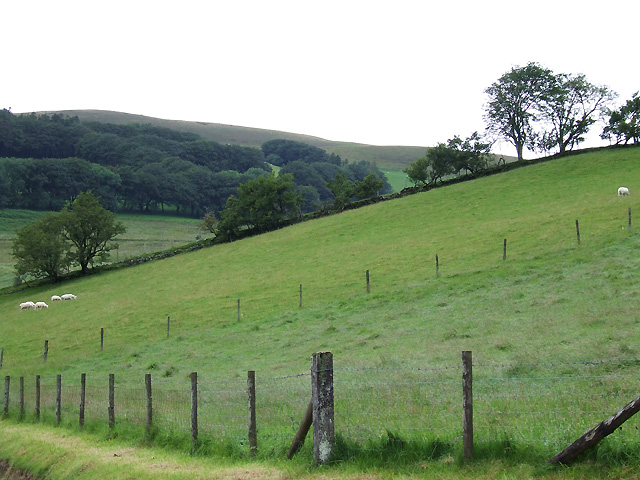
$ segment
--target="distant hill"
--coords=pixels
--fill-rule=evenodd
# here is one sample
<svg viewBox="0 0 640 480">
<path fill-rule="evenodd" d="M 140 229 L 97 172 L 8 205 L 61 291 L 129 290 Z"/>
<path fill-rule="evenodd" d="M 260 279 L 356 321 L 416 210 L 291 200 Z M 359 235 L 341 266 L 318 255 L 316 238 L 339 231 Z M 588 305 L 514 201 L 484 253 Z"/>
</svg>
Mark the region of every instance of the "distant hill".
<svg viewBox="0 0 640 480">
<path fill-rule="evenodd" d="M 169 120 L 134 114 L 100 110 L 63 110 L 57 111 L 35 112 L 49 114 L 58 113 L 72 117 L 76 116 L 82 121 L 93 121 L 118 124 L 129 124 L 133 123 L 150 124 L 181 131 L 195 133 L 206 139 L 223 144 L 234 144 L 246 146 L 259 147 L 268 140 L 281 139 L 291 140 L 306 143 L 323 149 L 330 153 L 334 153 L 351 162 L 358 162 L 363 160 L 375 162 L 380 169 L 401 169 L 407 166 L 425 153 L 427 146 L 377 146 L 354 143 L 332 141 L 312 136 L 264 129 L 205 122 Z"/>
</svg>

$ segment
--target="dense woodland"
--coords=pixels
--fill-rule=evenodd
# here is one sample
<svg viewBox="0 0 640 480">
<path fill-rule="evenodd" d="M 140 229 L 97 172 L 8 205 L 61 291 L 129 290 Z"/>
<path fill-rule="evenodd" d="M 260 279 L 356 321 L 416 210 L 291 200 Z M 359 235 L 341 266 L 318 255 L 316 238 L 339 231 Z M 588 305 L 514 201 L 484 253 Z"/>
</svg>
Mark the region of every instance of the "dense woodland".
<svg viewBox="0 0 640 480">
<path fill-rule="evenodd" d="M 200 217 L 207 211 L 222 212 L 228 198 L 236 193 L 240 185 L 272 172 L 272 164 L 280 168 L 280 172 L 292 174 L 296 189 L 303 199 L 302 212 L 313 211 L 333 201 L 333 194 L 327 186 L 340 172 L 355 183 L 373 173 L 385 182 L 379 193 L 391 192 L 391 188 L 375 165 L 368 162 L 350 163 L 321 149 L 298 142 L 279 140 L 267 141 L 261 149 L 234 145 L 224 145 L 201 138 L 195 134 L 149 125 L 136 124 L 120 125 L 97 122 L 81 122 L 78 118 L 59 115 L 15 115 L 3 109 L 0 113 L 0 208 L 20 208 L 40 210 L 59 210 L 82 192 L 90 190 L 100 197 L 103 205 L 110 210 L 152 212 L 169 210 L 185 215 Z"/>
</svg>

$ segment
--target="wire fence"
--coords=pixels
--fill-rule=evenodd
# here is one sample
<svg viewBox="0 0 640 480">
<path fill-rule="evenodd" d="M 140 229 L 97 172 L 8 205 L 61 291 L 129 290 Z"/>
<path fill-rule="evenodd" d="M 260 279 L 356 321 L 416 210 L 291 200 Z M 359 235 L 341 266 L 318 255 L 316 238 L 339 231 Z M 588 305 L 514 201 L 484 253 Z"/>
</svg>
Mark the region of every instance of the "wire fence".
<svg viewBox="0 0 640 480">
<path fill-rule="evenodd" d="M 473 427 L 475 443 L 507 441 L 532 447 L 552 455 L 613 414 L 639 395 L 640 359 L 616 359 L 593 362 L 535 364 L 473 365 Z M 390 435 L 407 440 L 427 441 L 436 440 L 453 445 L 461 444 L 463 432 L 462 387 L 462 365 L 453 365 L 436 368 L 335 368 L 333 372 L 335 403 L 335 433 L 363 448 Z M 288 448 L 311 398 L 310 373 L 263 378 L 256 372 L 256 414 L 258 431 L 258 449 L 281 455 Z M 212 443 L 219 442 L 248 451 L 249 406 L 246 379 L 218 380 L 199 377 L 197 387 L 198 439 Z M 188 436 L 192 425 L 192 394 L 189 380 L 153 379 L 152 400 L 153 427 L 159 434 Z M 56 376 L 40 378 L 40 422 L 57 423 L 58 410 L 63 423 L 72 424 L 78 422 L 81 406 L 81 381 L 63 376 L 59 388 Z M 126 425 L 139 430 L 143 436 L 148 417 L 146 382 L 119 381 L 115 375 L 114 410 L 116 426 Z M 24 378 L 22 390 L 18 379 L 5 377 L 4 416 L 34 418 L 36 405 L 36 381 Z M 109 407 L 109 379 L 87 375 L 84 402 L 84 413 L 87 424 L 107 424 Z M 624 445 L 638 445 L 640 421 L 634 417 L 617 430 L 609 441 Z"/>
</svg>

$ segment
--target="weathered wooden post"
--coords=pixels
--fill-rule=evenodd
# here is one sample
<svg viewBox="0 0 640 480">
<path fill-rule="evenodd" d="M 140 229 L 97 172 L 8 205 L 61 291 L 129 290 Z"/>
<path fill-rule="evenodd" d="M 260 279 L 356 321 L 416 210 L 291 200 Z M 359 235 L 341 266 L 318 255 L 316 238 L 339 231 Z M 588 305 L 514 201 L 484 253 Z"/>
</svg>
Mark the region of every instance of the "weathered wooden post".
<svg viewBox="0 0 640 480">
<path fill-rule="evenodd" d="M 238 299 L 237 302 L 237 321 L 240 322 L 241 316 L 240 299 Z"/>
<path fill-rule="evenodd" d="M 629 206 L 628 211 L 628 227 L 629 233 L 631 230 L 631 209 Z M 0 362 L 0 368 L 1 366 L 1 360 Z"/>
<path fill-rule="evenodd" d="M 109 383 L 108 406 L 108 417 L 109 429 L 113 429 L 115 425 L 115 374 L 109 374 Z"/>
<path fill-rule="evenodd" d="M 25 412 L 24 399 L 24 378 L 22 375 L 19 379 L 19 416 L 21 420 L 24 416 Z"/>
<path fill-rule="evenodd" d="M 248 371 L 247 387 L 248 399 L 248 411 L 249 415 L 248 422 L 248 437 L 251 457 L 255 456 L 257 449 L 257 435 L 256 412 L 256 406 L 255 375 L 255 371 Z"/>
<path fill-rule="evenodd" d="M 145 430 L 147 438 L 150 437 L 153 421 L 152 391 L 152 381 L 151 374 L 145 374 L 145 380 L 146 402 L 146 426 Z"/>
<path fill-rule="evenodd" d="M 4 403 L 3 418 L 8 417 L 9 407 L 10 385 L 10 376 L 5 376 L 5 384 L 4 399 Z"/>
<path fill-rule="evenodd" d="M 40 383 L 40 375 L 36 375 L 36 382 L 35 389 L 36 387 L 35 396 L 35 413 L 36 421 L 39 421 L 40 417 L 40 396 L 41 392 Z"/>
<path fill-rule="evenodd" d="M 79 417 L 79 425 L 81 428 L 84 426 L 85 414 L 86 389 L 86 373 L 81 374 L 80 394 Z"/>
<path fill-rule="evenodd" d="M 44 363 L 46 363 L 48 354 L 48 340 L 45 340 L 44 349 L 44 354 L 43 359 Z"/>
<path fill-rule="evenodd" d="M 580 243 L 580 238 L 579 223 L 577 219 L 576 218 L 575 224 L 576 224 L 577 242 L 579 245 Z"/>
<path fill-rule="evenodd" d="M 58 426 L 61 420 L 62 400 L 62 377 L 59 373 L 56 378 L 56 418 L 55 425 Z"/>
<path fill-rule="evenodd" d="M 104 341 L 104 329 L 105 328 L 101 327 L 100 338 L 100 350 L 103 351 Z"/>
<path fill-rule="evenodd" d="M 167 339 L 169 338 L 170 334 L 170 316 L 168 316 L 167 319 Z"/>
<path fill-rule="evenodd" d="M 299 307 L 302 307 L 302 284 L 300 284 L 299 289 Z M 0 365 L 1 367 L 1 363 Z"/>
<path fill-rule="evenodd" d="M 198 391 L 197 376 L 197 372 L 193 372 L 190 374 L 191 384 L 191 427 L 192 449 L 194 449 L 197 443 L 198 431 Z"/>
<path fill-rule="evenodd" d="M 507 244 L 507 240 L 505 237 L 503 245 L 503 261 L 506 260 Z"/>
<path fill-rule="evenodd" d="M 369 270 L 366 270 L 366 283 L 367 293 L 370 293 L 370 277 Z"/>
<path fill-rule="evenodd" d="M 437 253 L 435 257 L 436 269 L 436 276 L 438 279 L 439 275 L 439 258 Z"/>
<path fill-rule="evenodd" d="M 3 347 L 1 348 L 0 349 L 0 368 L 2 368 L 3 360 L 4 351 L 4 347 Z"/>
<path fill-rule="evenodd" d="M 314 461 L 318 464 L 325 464 L 331 460 L 335 442 L 334 417 L 333 367 L 333 358 L 331 352 L 313 353 L 311 371 L 313 414 L 312 420 L 314 427 L 313 433 L 314 447 Z"/>
<path fill-rule="evenodd" d="M 310 401 L 307 408 L 302 420 L 296 433 L 293 440 L 289 450 L 286 457 L 290 460 L 301 447 L 312 424 L 313 418 L 313 401 Z"/>
<path fill-rule="evenodd" d="M 473 406 L 472 383 L 472 351 L 462 351 L 462 369 L 463 391 L 463 455 L 466 460 L 472 459 L 473 454 Z"/>
</svg>

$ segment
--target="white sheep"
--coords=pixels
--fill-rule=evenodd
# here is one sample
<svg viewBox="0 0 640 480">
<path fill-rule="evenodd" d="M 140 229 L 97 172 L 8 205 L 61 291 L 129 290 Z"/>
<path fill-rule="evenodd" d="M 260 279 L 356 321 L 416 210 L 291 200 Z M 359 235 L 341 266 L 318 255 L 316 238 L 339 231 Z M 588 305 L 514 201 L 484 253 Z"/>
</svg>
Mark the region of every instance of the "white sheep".
<svg viewBox="0 0 640 480">
<path fill-rule="evenodd" d="M 620 187 L 618 190 L 618 196 L 629 195 L 629 189 L 626 187 Z"/>
<path fill-rule="evenodd" d="M 20 303 L 20 309 L 35 309 L 35 303 L 31 301 L 27 301 L 27 302 Z"/>
<path fill-rule="evenodd" d="M 48 306 L 45 302 L 41 301 L 35 303 L 35 308 L 38 309 L 44 308 L 48 308 Z"/>
<path fill-rule="evenodd" d="M 70 294 L 64 294 L 61 296 L 61 300 L 74 300 L 77 298 L 76 295 Z"/>
<path fill-rule="evenodd" d="M 52 303 L 54 301 L 61 301 L 62 299 L 61 297 L 57 295 L 53 295 L 51 298 Z"/>
</svg>

